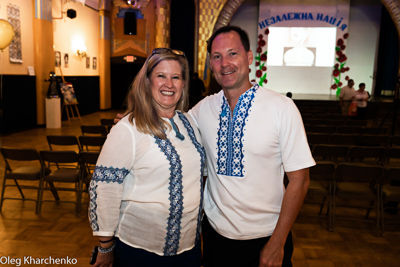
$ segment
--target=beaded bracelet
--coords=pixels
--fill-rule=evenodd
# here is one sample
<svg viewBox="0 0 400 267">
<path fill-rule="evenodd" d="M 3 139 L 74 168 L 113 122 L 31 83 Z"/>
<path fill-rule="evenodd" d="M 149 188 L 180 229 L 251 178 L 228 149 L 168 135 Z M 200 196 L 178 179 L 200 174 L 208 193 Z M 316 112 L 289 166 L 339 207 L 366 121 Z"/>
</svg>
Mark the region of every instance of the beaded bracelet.
<svg viewBox="0 0 400 267">
<path fill-rule="evenodd" d="M 104 253 L 108 253 L 112 251 L 113 251 L 116 245 L 116 242 L 114 242 L 114 243 L 111 247 L 107 248 L 103 248 L 100 246 L 98 247 L 98 251 L 101 253 L 106 254 Z"/>
<path fill-rule="evenodd" d="M 110 239 L 105 241 L 99 240 L 99 242 L 105 244 L 103 243 L 108 243 L 114 240 L 114 237 L 113 237 Z"/>
</svg>

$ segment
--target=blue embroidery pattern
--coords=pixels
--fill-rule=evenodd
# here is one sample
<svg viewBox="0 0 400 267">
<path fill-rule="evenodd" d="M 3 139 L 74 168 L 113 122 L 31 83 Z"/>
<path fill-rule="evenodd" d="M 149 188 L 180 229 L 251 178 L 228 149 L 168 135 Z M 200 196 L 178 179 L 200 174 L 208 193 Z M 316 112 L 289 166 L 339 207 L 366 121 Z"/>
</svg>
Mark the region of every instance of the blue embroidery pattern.
<svg viewBox="0 0 400 267">
<path fill-rule="evenodd" d="M 217 147 L 218 145 L 217 172 L 218 174 L 238 177 L 243 177 L 243 149 L 242 141 L 244 133 L 243 132 L 247 117 L 257 90 L 260 85 L 257 84 L 241 95 L 231 116 L 231 110 L 226 98 L 224 96 L 221 109 L 219 129 L 218 132 L 218 140 Z"/>
<path fill-rule="evenodd" d="M 113 183 L 117 182 L 118 184 L 122 184 L 124 178 L 129 172 L 130 171 L 124 168 L 120 169 L 111 167 L 96 166 L 94 171 L 93 173 L 92 180 L 100 182 L 106 182 L 108 183 L 113 182 Z"/>
<path fill-rule="evenodd" d="M 97 214 L 97 187 L 98 187 L 97 183 L 102 182 L 111 183 L 109 182 L 115 183 L 122 184 L 124 177 L 130 172 L 126 168 L 121 169 L 110 167 L 96 166 L 92 176 L 91 184 L 89 190 L 90 198 L 90 202 L 89 215 L 91 226 L 93 231 L 99 231 L 99 228 Z"/>
<path fill-rule="evenodd" d="M 182 113 L 178 113 L 179 117 L 182 121 L 184 125 L 188 132 L 190 138 L 192 142 L 195 146 L 200 155 L 201 159 L 200 167 L 201 172 L 200 183 L 200 200 L 199 211 L 197 221 L 197 228 L 196 233 L 195 244 L 200 238 L 201 214 L 202 214 L 203 206 L 203 176 L 205 160 L 205 153 L 204 149 L 197 140 L 193 129 L 190 124 L 190 123 L 186 117 Z"/>
<path fill-rule="evenodd" d="M 183 196 L 182 189 L 183 191 L 182 178 L 182 166 L 179 155 L 175 149 L 172 145 L 169 139 L 163 140 L 155 136 L 156 142 L 161 150 L 166 156 L 170 163 L 170 180 L 169 184 L 170 196 L 170 211 L 168 219 L 167 232 L 166 240 L 164 250 L 164 256 L 169 256 L 176 255 L 179 247 L 180 234 L 182 213 L 183 209 Z"/>
<path fill-rule="evenodd" d="M 97 187 L 98 187 L 92 179 L 89 189 L 90 201 L 89 206 L 90 204 L 89 211 L 89 218 L 92 229 L 95 232 L 99 231 L 99 227 L 97 219 L 97 213 L 96 215 L 97 205 L 96 201 L 97 199 Z"/>
</svg>

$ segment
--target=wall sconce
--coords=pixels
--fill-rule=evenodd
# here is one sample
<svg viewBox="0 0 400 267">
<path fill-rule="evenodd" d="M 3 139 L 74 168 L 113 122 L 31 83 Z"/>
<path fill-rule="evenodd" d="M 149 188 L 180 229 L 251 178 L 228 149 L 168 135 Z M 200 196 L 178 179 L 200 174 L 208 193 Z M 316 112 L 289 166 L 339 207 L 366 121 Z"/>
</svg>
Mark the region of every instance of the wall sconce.
<svg viewBox="0 0 400 267">
<path fill-rule="evenodd" d="M 78 48 L 77 52 L 78 56 L 82 58 L 86 58 L 87 56 L 86 51 L 82 50 L 79 50 Z"/>
<path fill-rule="evenodd" d="M 77 36 L 72 38 L 72 51 L 76 51 L 77 54 L 79 58 L 85 58 L 87 57 L 86 48 L 84 40 L 81 36 Z"/>
</svg>

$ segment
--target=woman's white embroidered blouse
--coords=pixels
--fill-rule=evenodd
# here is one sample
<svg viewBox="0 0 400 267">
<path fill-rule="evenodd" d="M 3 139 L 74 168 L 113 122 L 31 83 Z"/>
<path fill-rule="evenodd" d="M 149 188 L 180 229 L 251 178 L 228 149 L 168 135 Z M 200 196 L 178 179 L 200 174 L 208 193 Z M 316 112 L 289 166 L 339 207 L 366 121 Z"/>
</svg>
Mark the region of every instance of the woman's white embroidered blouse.
<svg viewBox="0 0 400 267">
<path fill-rule="evenodd" d="M 175 255 L 191 249 L 199 238 L 199 229 L 202 206 L 202 181 L 205 156 L 199 133 L 192 120 L 180 112 L 176 112 L 173 120 L 180 132 L 184 137 L 178 136 L 172 127 L 166 130 L 167 139 L 163 140 L 148 134 L 140 133 L 135 126 L 129 123 L 127 116 L 114 126 L 109 134 L 98 159 L 90 186 L 90 199 L 89 216 L 94 235 L 99 236 L 117 236 L 123 242 L 131 246 L 149 251 L 164 256 Z M 169 119 L 164 120 L 170 124 Z"/>
</svg>

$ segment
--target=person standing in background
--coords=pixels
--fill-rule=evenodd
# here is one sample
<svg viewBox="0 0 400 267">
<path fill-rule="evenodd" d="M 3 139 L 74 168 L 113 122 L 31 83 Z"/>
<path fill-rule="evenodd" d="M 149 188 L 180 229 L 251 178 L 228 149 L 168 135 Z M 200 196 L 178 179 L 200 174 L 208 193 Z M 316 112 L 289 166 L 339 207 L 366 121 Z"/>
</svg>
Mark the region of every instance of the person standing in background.
<svg viewBox="0 0 400 267">
<path fill-rule="evenodd" d="M 342 88 L 341 89 L 339 97 L 340 99 L 340 105 L 342 113 L 342 115 L 347 116 L 350 103 L 352 102 L 355 91 L 354 87 L 353 89 L 354 83 L 353 79 L 349 79 L 348 82 L 348 84 Z"/>
<path fill-rule="evenodd" d="M 367 91 L 365 91 L 365 83 L 360 83 L 359 86 L 359 90 L 356 91 L 354 95 L 354 99 L 357 103 L 357 119 L 360 120 L 365 120 L 367 115 L 367 102 L 369 99 L 369 95 Z"/>
</svg>

